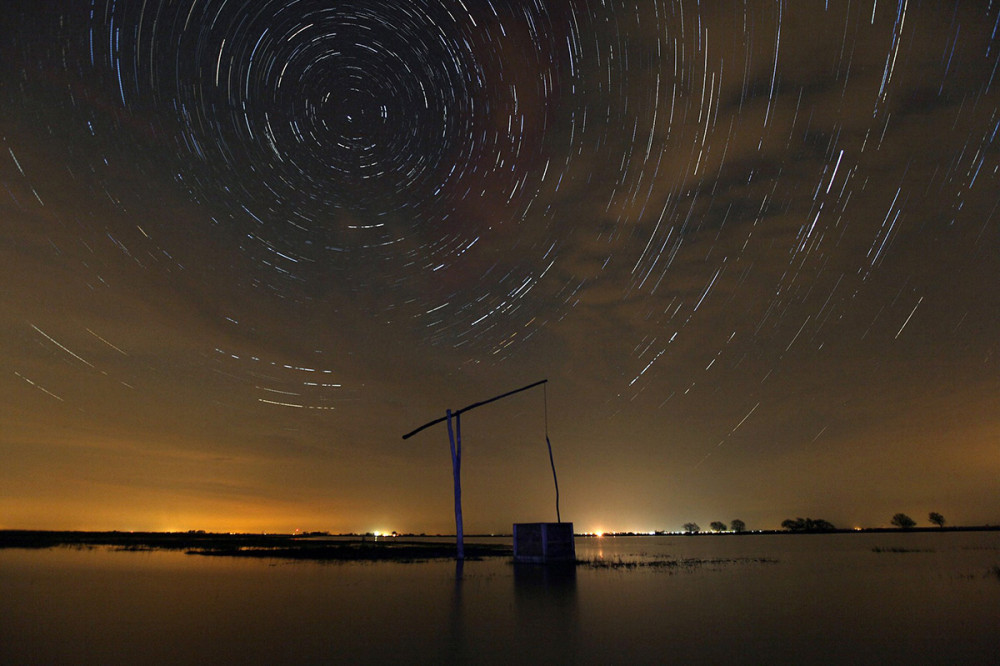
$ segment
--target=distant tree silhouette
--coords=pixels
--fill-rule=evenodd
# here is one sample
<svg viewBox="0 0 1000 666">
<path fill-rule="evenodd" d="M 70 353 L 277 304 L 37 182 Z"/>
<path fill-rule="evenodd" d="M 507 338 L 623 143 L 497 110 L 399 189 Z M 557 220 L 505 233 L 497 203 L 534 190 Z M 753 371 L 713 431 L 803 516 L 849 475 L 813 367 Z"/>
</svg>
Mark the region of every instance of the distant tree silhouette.
<svg viewBox="0 0 1000 666">
<path fill-rule="evenodd" d="M 795 532 L 814 532 L 831 531 L 836 529 L 832 523 L 822 519 L 801 518 L 787 519 L 780 524 L 784 529 Z"/>
<path fill-rule="evenodd" d="M 731 521 L 730 528 L 733 532 L 740 533 L 744 532 L 746 529 L 746 524 L 741 519 L 735 519 Z"/>
<path fill-rule="evenodd" d="M 727 530 L 727 526 L 726 523 L 719 521 L 713 521 L 710 523 L 710 527 L 713 532 L 722 532 Z"/>
<path fill-rule="evenodd" d="M 896 513 L 891 520 L 891 524 L 902 529 L 909 529 L 915 526 L 916 522 L 906 514 L 902 513 Z"/>
<path fill-rule="evenodd" d="M 684 524 L 683 528 L 686 533 L 691 534 L 697 533 L 701 530 L 697 523 L 690 522 Z"/>
<path fill-rule="evenodd" d="M 940 528 L 944 526 L 946 521 L 942 514 L 935 512 L 930 512 L 928 518 L 931 523 Z"/>
</svg>

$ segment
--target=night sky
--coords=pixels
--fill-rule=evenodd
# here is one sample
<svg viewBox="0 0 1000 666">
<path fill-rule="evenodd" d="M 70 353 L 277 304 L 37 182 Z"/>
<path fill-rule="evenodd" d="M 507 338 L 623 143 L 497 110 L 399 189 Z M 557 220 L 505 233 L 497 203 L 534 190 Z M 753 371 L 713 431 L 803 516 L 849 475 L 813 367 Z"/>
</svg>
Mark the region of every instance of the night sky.
<svg viewBox="0 0 1000 666">
<path fill-rule="evenodd" d="M 727 2 L 591 0 L 80 0 L 58 3 L 4 0 L 0 19 L 0 528 L 453 532 L 451 462 L 443 423 L 404 442 L 400 436 L 445 412 L 545 378 L 550 382 L 462 416 L 465 532 L 509 531 L 512 522 L 556 519 L 545 419 L 559 476 L 562 516 L 579 530 L 678 530 L 684 522 L 743 519 L 751 529 L 777 527 L 784 518 L 810 515 L 843 527 L 885 525 L 900 510 L 925 525 L 928 511 L 942 512 L 951 524 L 1000 523 L 1000 7 L 994 2 Z"/>
</svg>

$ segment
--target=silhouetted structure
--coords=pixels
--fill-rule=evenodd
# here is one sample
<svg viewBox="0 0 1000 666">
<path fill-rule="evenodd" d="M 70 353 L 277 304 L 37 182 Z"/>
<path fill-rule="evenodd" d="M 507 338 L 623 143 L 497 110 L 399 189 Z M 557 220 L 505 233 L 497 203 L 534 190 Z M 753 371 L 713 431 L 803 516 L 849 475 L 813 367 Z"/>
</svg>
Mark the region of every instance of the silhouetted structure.
<svg viewBox="0 0 1000 666">
<path fill-rule="evenodd" d="M 542 563 L 571 562 L 575 561 L 575 547 L 572 523 L 556 522 L 558 523 L 525 523 L 513 525 L 513 537 L 514 561 L 520 563 Z"/>
<path fill-rule="evenodd" d="M 547 378 L 537 382 L 467 406 L 454 412 L 448 408 L 445 416 L 431 421 L 402 436 L 404 440 L 431 426 L 446 421 L 448 430 L 453 468 L 454 504 L 456 526 L 456 557 L 460 560 L 464 560 L 464 535 L 461 498 L 461 482 L 460 478 L 461 458 L 461 426 L 460 417 L 463 413 L 521 392 L 547 383 Z M 547 431 L 547 395 L 546 398 L 546 441 L 555 484 L 557 521 L 562 522 L 559 513 L 559 492 L 551 446 Z M 572 534 L 572 524 L 570 523 L 570 531 Z"/>
</svg>

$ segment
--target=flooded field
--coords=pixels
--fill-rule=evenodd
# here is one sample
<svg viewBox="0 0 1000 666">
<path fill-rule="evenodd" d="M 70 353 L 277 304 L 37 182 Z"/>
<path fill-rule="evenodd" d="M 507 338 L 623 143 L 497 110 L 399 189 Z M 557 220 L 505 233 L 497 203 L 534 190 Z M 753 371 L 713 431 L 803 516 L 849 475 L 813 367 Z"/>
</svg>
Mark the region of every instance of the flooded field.
<svg viewBox="0 0 1000 666">
<path fill-rule="evenodd" d="M 469 561 L 459 570 L 453 561 L 397 562 L 320 562 L 197 556 L 175 551 L 122 551 L 102 548 L 0 549 L 0 663 L 236 663 L 240 662 L 461 663 L 670 663 L 998 663 L 1000 655 L 1000 532 L 914 533 L 578 538 L 579 565 L 564 570 L 514 565 L 506 557 Z"/>
</svg>

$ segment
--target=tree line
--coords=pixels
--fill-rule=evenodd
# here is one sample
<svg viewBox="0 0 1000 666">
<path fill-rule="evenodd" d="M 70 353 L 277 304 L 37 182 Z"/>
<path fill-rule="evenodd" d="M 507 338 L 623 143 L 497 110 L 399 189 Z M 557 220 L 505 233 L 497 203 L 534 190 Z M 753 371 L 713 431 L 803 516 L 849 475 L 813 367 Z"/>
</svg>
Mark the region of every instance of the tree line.
<svg viewBox="0 0 1000 666">
<path fill-rule="evenodd" d="M 896 513 L 890 522 L 894 526 L 903 529 L 908 529 L 916 526 L 916 521 L 904 513 Z M 928 521 L 935 526 L 939 528 L 943 528 L 946 522 L 944 516 L 937 512 L 930 512 L 928 515 Z"/>
<path fill-rule="evenodd" d="M 733 519 L 729 525 L 720 521 L 714 521 L 710 523 L 710 529 L 714 532 L 722 532 L 729 531 L 737 533 L 741 533 L 746 531 L 746 525 L 744 521 L 740 519 Z M 691 534 L 699 533 L 701 529 L 697 523 L 690 522 L 683 525 L 684 533 Z"/>
<path fill-rule="evenodd" d="M 823 519 L 803 518 L 785 519 L 781 524 L 782 529 L 792 532 L 823 532 L 834 531 L 838 528 L 829 521 Z M 734 519 L 728 524 L 721 521 L 714 521 L 710 523 L 711 531 L 717 533 L 729 531 L 736 533 L 741 533 L 747 530 L 744 520 Z M 891 520 L 891 524 L 901 529 L 909 529 L 916 526 L 916 521 L 904 513 L 896 513 Z M 939 528 L 943 528 L 946 522 L 944 516 L 937 512 L 929 512 L 928 521 L 933 525 Z M 693 522 L 683 524 L 683 529 L 686 534 L 694 534 L 702 532 L 700 526 Z"/>
</svg>

